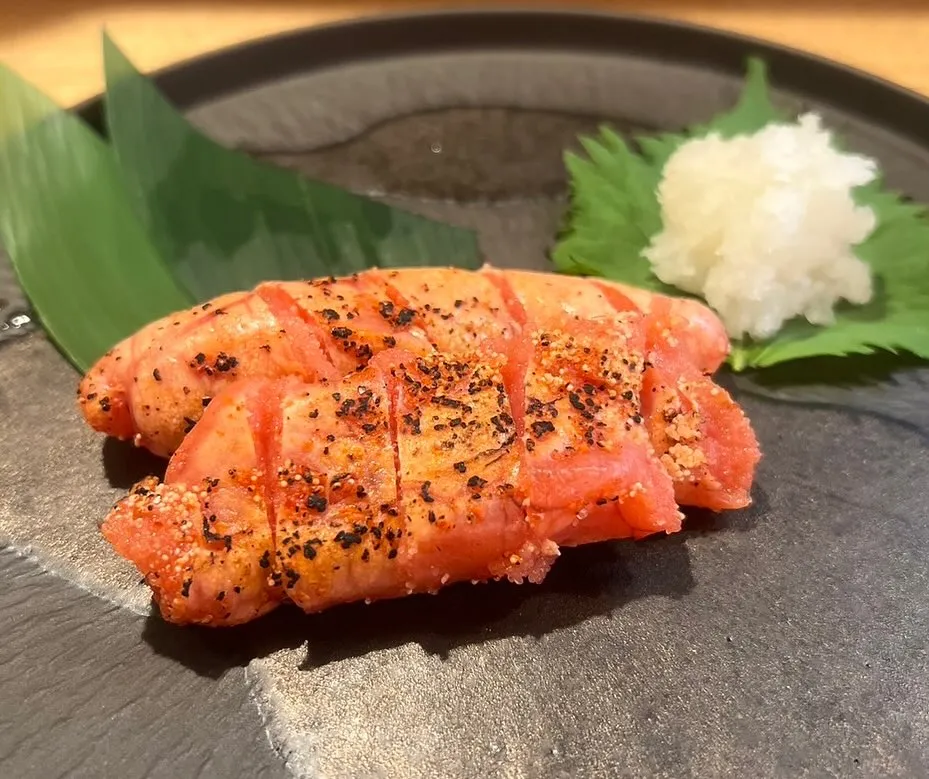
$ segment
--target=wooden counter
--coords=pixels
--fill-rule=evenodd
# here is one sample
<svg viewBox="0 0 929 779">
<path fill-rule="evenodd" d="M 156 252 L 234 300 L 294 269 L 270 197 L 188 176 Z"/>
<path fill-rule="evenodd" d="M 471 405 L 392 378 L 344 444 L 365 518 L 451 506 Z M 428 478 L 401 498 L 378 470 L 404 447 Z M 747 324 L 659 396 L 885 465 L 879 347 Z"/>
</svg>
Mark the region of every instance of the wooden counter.
<svg viewBox="0 0 929 779">
<path fill-rule="evenodd" d="M 0 5 L 0 60 L 36 84 L 61 104 L 70 105 L 100 91 L 102 83 L 100 33 L 105 25 L 136 64 L 147 71 L 239 41 L 309 25 L 378 12 L 455 6 L 433 0 L 381 2 L 325 2 L 230 0 L 212 2 L 175 0 L 130 3 L 90 0 L 1 0 Z M 744 0 L 735 3 L 722 0 L 604 0 L 570 4 L 577 8 L 612 9 L 680 19 L 741 32 L 807 50 L 848 63 L 929 95 L 929 3 L 924 0 L 845 0 Z M 516 5 L 473 0 L 466 7 Z"/>
</svg>

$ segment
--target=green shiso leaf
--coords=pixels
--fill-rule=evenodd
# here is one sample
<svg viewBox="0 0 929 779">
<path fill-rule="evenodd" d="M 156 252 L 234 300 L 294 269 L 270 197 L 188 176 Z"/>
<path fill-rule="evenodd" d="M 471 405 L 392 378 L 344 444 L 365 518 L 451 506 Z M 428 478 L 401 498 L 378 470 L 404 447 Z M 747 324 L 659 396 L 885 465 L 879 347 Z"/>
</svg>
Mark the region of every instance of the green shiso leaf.
<svg viewBox="0 0 929 779">
<path fill-rule="evenodd" d="M 771 101 L 768 87 L 766 67 L 764 61 L 753 57 L 747 61 L 746 79 L 738 100 L 734 108 L 715 117 L 709 123 L 691 128 L 689 135 L 693 137 L 715 132 L 726 138 L 741 134 L 757 132 L 769 124 L 789 118 L 777 109 Z"/>
<path fill-rule="evenodd" d="M 718 115 L 706 124 L 695 125 L 681 133 L 666 133 L 655 136 L 636 137 L 636 141 L 644 158 L 655 167 L 662 169 L 669 158 L 684 141 L 714 132 L 725 138 L 758 132 L 768 124 L 788 120 L 788 116 L 777 109 L 770 101 L 765 63 L 757 58 L 750 58 L 747 64 L 746 79 L 737 102 L 732 110 Z"/>
<path fill-rule="evenodd" d="M 438 264 L 474 268 L 482 261 L 474 232 L 437 222 L 255 160 L 245 154 L 222 147 L 196 130 L 163 96 L 149 79 L 139 73 L 108 36 L 104 38 L 108 128 L 111 140 L 129 184 L 132 202 L 147 228 L 151 240 L 182 283 L 198 300 L 230 291 L 249 288 L 266 279 L 285 280 L 347 274 L 371 267 L 406 267 Z"/>
<path fill-rule="evenodd" d="M 662 225 L 657 189 L 666 162 L 683 142 L 715 131 L 725 137 L 759 131 L 772 122 L 789 120 L 770 101 L 764 63 L 751 59 L 742 95 L 733 110 L 683 132 L 636 138 L 638 152 L 608 127 L 601 128 L 597 137 L 580 139 L 588 157 L 569 154 L 565 157 L 571 185 L 571 205 L 566 225 L 551 255 L 558 271 L 599 276 L 684 298 L 688 294 L 663 284 L 654 276 L 643 252 Z M 775 337 L 764 342 L 735 341 L 729 361 L 733 369 L 760 368 L 799 358 L 906 351 L 929 360 L 929 219 L 923 207 L 908 203 L 876 182 L 856 191 L 857 202 L 874 210 L 878 227 L 855 251 L 872 268 L 876 294 L 867 306 L 837 306 L 835 323 L 826 327 L 813 325 L 801 317 L 788 322 Z"/>
<path fill-rule="evenodd" d="M 116 342 L 151 321 L 192 303 L 189 295 L 179 287 L 152 248 L 143 229 L 131 209 L 119 169 L 109 147 L 92 130 L 5 67 L 0 67 L 0 237 L 9 253 L 21 285 L 49 336 L 78 370 L 85 370 Z"/>
<path fill-rule="evenodd" d="M 565 159 L 571 183 L 571 211 L 566 232 L 553 250 L 552 257 L 557 270 L 567 273 L 598 276 L 669 294 L 676 293 L 653 276 L 649 263 L 640 255 L 653 235 L 661 229 L 661 211 L 655 194 L 660 178 L 660 169 L 633 152 L 625 141 L 608 128 L 602 128 L 597 138 L 583 138 L 582 143 L 588 159 L 569 152 Z"/>
</svg>

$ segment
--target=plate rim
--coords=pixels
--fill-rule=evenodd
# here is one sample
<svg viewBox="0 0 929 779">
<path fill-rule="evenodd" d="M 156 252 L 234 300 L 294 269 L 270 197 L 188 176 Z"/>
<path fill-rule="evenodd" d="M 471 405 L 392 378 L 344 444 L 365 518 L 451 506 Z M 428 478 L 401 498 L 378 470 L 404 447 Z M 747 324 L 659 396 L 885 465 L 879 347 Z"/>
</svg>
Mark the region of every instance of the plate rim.
<svg viewBox="0 0 929 779">
<path fill-rule="evenodd" d="M 929 96 L 852 65 L 774 41 L 706 25 L 645 14 L 575 9 L 566 4 L 562 7 L 531 8 L 517 5 L 487 9 L 482 7 L 379 13 L 309 25 L 232 44 L 146 72 L 173 104 L 185 109 L 270 82 L 347 63 L 382 59 L 392 56 L 499 48 L 537 50 L 541 48 L 660 57 L 663 61 L 702 67 L 742 78 L 747 56 L 757 55 L 766 61 L 771 82 L 778 88 L 836 108 L 900 134 L 929 150 Z M 104 93 L 99 93 L 68 108 L 105 136 Z"/>
</svg>

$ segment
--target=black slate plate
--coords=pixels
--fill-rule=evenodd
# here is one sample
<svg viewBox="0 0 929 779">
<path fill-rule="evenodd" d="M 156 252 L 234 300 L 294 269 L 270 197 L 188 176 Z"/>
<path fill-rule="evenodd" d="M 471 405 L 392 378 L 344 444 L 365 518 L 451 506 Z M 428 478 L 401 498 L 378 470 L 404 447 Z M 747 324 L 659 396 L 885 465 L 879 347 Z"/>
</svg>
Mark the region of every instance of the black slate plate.
<svg viewBox="0 0 929 779">
<path fill-rule="evenodd" d="M 686 532 L 671 538 L 567 552 L 542 587 L 455 587 L 438 596 L 336 610 L 314 618 L 281 612 L 241 630 L 218 632 L 173 629 L 150 616 L 135 574 L 106 551 L 94 525 L 132 479 L 158 465 L 83 429 L 72 401 L 77 376 L 37 332 L 0 348 L 0 610 L 0 775 L 12 777 L 284 776 L 287 768 L 324 777 L 379 776 L 912 776 L 929 774 L 929 576 L 929 371 L 882 360 L 804 365 L 761 380 L 728 378 L 753 420 L 765 451 L 752 510 L 720 517 L 694 516 Z M 305 31 L 213 55 L 165 72 L 158 81 L 213 137 L 440 218 L 478 227 L 488 257 L 500 265 L 544 266 L 544 254 L 565 205 L 561 150 L 602 119 L 635 128 L 672 128 L 706 118 L 734 100 L 747 54 L 764 55 L 785 104 L 815 106 L 862 151 L 878 157 L 892 186 L 929 201 L 929 104 L 913 95 L 833 64 L 724 34 L 651 21 L 576 14 L 480 12 L 379 19 Z M 41 565 L 80 581 L 89 592 L 42 570 Z M 833 372 L 830 387 L 804 378 Z M 81 109 L 97 122 L 99 103 Z M 264 722 L 285 759 L 270 747 Z M 0 297 L 16 301 L 8 282 Z"/>
</svg>

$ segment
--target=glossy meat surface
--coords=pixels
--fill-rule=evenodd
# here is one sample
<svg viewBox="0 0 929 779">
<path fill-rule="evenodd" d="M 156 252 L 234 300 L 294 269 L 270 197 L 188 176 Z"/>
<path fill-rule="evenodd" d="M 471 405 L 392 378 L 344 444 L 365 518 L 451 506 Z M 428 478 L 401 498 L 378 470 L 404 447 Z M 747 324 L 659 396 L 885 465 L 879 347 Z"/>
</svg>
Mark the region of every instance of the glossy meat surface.
<svg viewBox="0 0 929 779">
<path fill-rule="evenodd" d="M 131 440 L 159 455 L 170 456 L 202 414 L 204 405 L 224 388 L 242 379 L 296 376 L 308 381 L 339 378 L 365 365 L 377 353 L 396 346 L 419 354 L 437 350 L 453 354 L 493 344 L 505 353 L 505 342 L 520 330 L 518 305 L 506 296 L 547 293 L 542 303 L 554 315 L 565 313 L 585 322 L 599 315 L 585 305 L 592 300 L 647 312 L 658 306 L 675 311 L 674 333 L 680 347 L 699 370 L 710 373 L 717 369 L 728 352 L 728 340 L 720 322 L 710 310 L 692 301 L 665 298 L 614 284 L 551 274 L 498 270 L 487 267 L 478 272 L 439 268 L 388 271 L 372 270 L 353 277 L 302 282 L 268 282 L 247 293 L 234 293 L 166 318 L 143 329 L 111 350 L 84 376 L 77 394 L 82 412 L 90 427 L 108 435 Z"/>
</svg>

